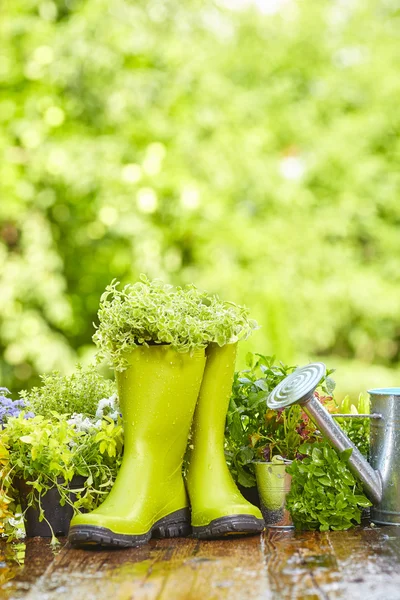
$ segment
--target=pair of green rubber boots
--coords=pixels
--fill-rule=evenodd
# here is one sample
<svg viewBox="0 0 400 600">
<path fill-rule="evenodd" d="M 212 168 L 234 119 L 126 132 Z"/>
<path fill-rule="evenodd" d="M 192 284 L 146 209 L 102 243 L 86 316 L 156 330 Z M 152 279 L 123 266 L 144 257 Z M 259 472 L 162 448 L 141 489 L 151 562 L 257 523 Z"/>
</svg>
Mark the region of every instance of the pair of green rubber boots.
<svg viewBox="0 0 400 600">
<path fill-rule="evenodd" d="M 124 371 L 116 374 L 120 403 L 124 426 L 124 454 L 121 467 L 112 490 L 103 504 L 91 513 L 76 515 L 70 524 L 69 541 L 75 545 L 138 546 L 145 543 L 152 537 L 181 537 L 193 534 L 196 538 L 209 539 L 231 534 L 248 534 L 261 532 L 265 526 L 260 511 L 245 500 L 238 490 L 227 467 L 224 454 L 224 429 L 235 365 L 236 343 L 220 347 L 212 344 L 205 350 L 197 350 L 192 353 L 178 353 L 166 345 L 137 348 L 128 355 L 129 367 Z M 182 465 L 191 426 L 192 432 L 186 486 L 182 474 Z"/>
</svg>

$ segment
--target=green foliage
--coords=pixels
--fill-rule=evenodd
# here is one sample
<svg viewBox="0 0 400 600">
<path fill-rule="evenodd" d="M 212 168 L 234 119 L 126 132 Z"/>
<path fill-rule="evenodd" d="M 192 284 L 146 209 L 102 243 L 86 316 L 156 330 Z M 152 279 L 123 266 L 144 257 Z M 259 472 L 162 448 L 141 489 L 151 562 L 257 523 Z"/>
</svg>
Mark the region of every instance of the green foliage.
<svg viewBox="0 0 400 600">
<path fill-rule="evenodd" d="M 94 365 L 84 368 L 78 364 L 75 371 L 71 376 L 64 376 L 56 371 L 48 375 L 41 375 L 42 386 L 33 388 L 28 392 L 23 390 L 20 394 L 34 413 L 46 417 L 51 417 L 54 411 L 63 414 L 79 413 L 87 416 L 94 417 L 97 409 L 99 400 L 112 396 L 116 391 L 116 383 L 101 376 Z"/>
<path fill-rule="evenodd" d="M 122 461 L 123 447 L 123 429 L 120 420 L 116 422 L 106 415 L 100 422 L 100 427 L 96 425 L 77 433 L 74 448 L 74 471 L 76 475 L 80 475 L 86 478 L 83 490 L 78 493 L 74 506 L 74 510 L 92 510 L 102 503 L 112 487 L 119 470 Z"/>
<path fill-rule="evenodd" d="M 247 309 L 228 302 L 222 302 L 218 296 L 199 291 L 194 285 L 174 289 L 171 285 L 167 285 L 159 280 L 150 281 L 142 274 L 141 281 L 124 287 L 122 291 L 117 289 L 118 282 L 114 282 L 109 285 L 101 298 L 100 308 L 98 313 L 100 324 L 93 338 L 99 349 L 99 358 L 108 357 L 117 370 L 123 370 L 125 366 L 124 353 L 139 345 L 160 344 L 164 343 L 169 344 L 175 349 L 184 352 L 206 347 L 210 343 L 216 343 L 221 346 L 228 343 L 233 343 L 248 336 L 257 326 L 256 322 L 249 319 Z"/>
<path fill-rule="evenodd" d="M 45 518 L 40 499 L 53 487 L 57 487 L 61 498 L 61 504 L 71 503 L 69 485 L 74 475 L 82 475 L 85 479 L 82 488 L 75 491 L 77 496 L 73 506 L 77 512 L 83 509 L 92 510 L 102 502 L 114 483 L 122 458 L 123 436 L 122 426 L 119 422 L 115 423 L 110 417 L 106 417 L 98 424 L 90 424 L 86 430 L 77 428 L 75 424 L 67 420 L 67 416 L 53 412 L 51 420 L 40 415 L 29 419 L 24 419 L 24 413 L 9 419 L 5 429 L 0 432 L 0 445 L 7 449 L 7 462 L 2 471 L 0 498 L 4 497 L 18 504 L 17 480 L 21 480 L 31 487 L 27 497 L 27 507 L 34 506 L 39 508 L 41 521 Z M 12 536 L 15 532 L 8 519 L 7 535 Z"/>
<path fill-rule="evenodd" d="M 117 447 L 120 453 L 122 448 L 121 444 L 122 440 L 122 428 L 120 425 L 116 428 L 115 422 L 110 418 L 106 418 L 102 420 L 100 432 L 99 431 L 94 438 L 94 442 L 98 444 L 99 453 L 104 455 L 106 452 L 110 458 L 117 456 Z"/>
<path fill-rule="evenodd" d="M 363 370 L 357 381 L 366 382 L 371 362 L 392 367 L 400 360 L 400 336 L 398 322 L 400 190 L 399 156 L 400 96 L 399 10 L 397 0 L 307 1 L 274 2 L 276 14 L 256 10 L 249 0 L 247 10 L 229 10 L 229 1 L 73 0 L 3 0 L 0 18 L 0 381 L 12 390 L 37 384 L 37 373 L 72 369 L 75 363 L 92 357 L 91 339 L 100 295 L 114 276 L 124 284 L 136 280 L 142 271 L 180 286 L 190 282 L 249 306 L 262 328 L 247 349 L 275 353 L 288 363 L 305 362 L 304 357 L 337 355 L 347 360 L 355 357 Z M 375 384 L 384 385 L 385 370 Z"/>
<path fill-rule="evenodd" d="M 2 433 L 4 441 L 10 447 L 10 465 L 13 476 L 20 477 L 25 480 L 37 479 L 32 486 L 40 493 L 48 487 L 41 479 L 53 483 L 59 476 L 67 483 L 71 480 L 74 473 L 73 466 L 73 448 L 71 444 L 75 436 L 73 427 L 68 424 L 66 416 L 59 416 L 53 415 L 53 420 L 47 419 L 40 415 L 30 419 L 25 419 L 23 413 L 17 417 L 9 419 L 6 429 Z"/>
<path fill-rule="evenodd" d="M 5 444 L 3 439 L 0 438 L 0 479 L 1 483 L 0 488 L 0 537 L 6 536 L 13 540 L 15 527 L 12 525 L 14 517 L 16 505 L 13 498 L 9 496 L 9 491 L 7 483 L 10 481 L 9 476 L 9 458 L 10 458 L 8 449 Z"/>
<path fill-rule="evenodd" d="M 351 473 L 348 468 L 348 462 L 352 449 L 346 450 L 339 455 L 330 446 L 327 442 L 321 443 L 305 444 L 298 449 L 307 456 L 301 461 L 296 460 L 285 469 L 292 475 L 291 489 L 286 499 L 286 505 L 292 516 L 297 529 L 345 530 L 356 524 L 360 524 L 362 508 L 371 506 L 371 502 L 365 496 L 361 485 Z"/>
<path fill-rule="evenodd" d="M 246 487 L 255 486 L 253 460 L 271 460 L 276 454 L 292 461 L 298 454 L 300 445 L 307 441 L 314 441 L 321 438 L 316 436 L 316 428 L 298 405 L 277 411 L 268 409 L 266 403 L 269 394 L 286 376 L 294 371 L 296 367 L 285 366 L 282 362 L 275 364 L 275 357 L 269 357 L 258 354 L 254 355 L 249 354 L 247 358 L 249 369 L 235 373 L 233 388 L 226 420 L 225 441 L 227 460 L 233 475 L 237 482 Z M 329 371 L 320 384 L 320 392 L 332 393 L 335 384 L 329 375 L 333 372 Z M 319 397 L 330 409 L 337 408 L 331 396 Z"/>
<path fill-rule="evenodd" d="M 350 439 L 365 457 L 368 459 L 369 455 L 370 437 L 370 419 L 354 418 L 347 418 L 343 419 L 337 419 L 337 421 Z M 339 413 L 356 415 L 361 414 L 370 414 L 370 402 L 369 397 L 360 394 L 356 405 L 351 403 L 349 396 L 346 396 L 343 400 L 338 410 Z"/>
</svg>

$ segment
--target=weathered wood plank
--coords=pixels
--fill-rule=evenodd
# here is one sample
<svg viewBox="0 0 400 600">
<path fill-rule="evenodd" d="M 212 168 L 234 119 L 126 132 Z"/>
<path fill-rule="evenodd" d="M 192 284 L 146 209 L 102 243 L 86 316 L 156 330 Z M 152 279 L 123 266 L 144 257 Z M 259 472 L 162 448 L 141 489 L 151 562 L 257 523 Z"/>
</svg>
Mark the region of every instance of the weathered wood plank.
<svg viewBox="0 0 400 600">
<path fill-rule="evenodd" d="M 353 530 L 341 535 L 337 532 L 329 534 L 330 543 L 339 561 L 340 571 L 335 581 L 337 593 L 336 597 L 343 598 L 346 594 L 353 600 L 379 599 L 396 600 L 400 599 L 400 528 L 393 526 L 378 528 L 370 528 Z"/>
<path fill-rule="evenodd" d="M 37 538 L 29 539 L 25 542 L 8 544 L 3 541 L 0 545 L 1 568 L 0 581 L 0 598 L 22 598 L 29 592 L 32 586 L 54 560 L 54 552 L 48 540 Z"/>
<path fill-rule="evenodd" d="M 194 600 L 208 598 L 238 600 L 244 597 L 250 599 L 270 599 L 270 595 L 259 537 L 206 542 L 200 542 L 190 539 L 153 541 L 144 548 L 112 551 L 98 551 L 76 550 L 66 547 L 55 557 L 53 563 L 31 589 L 26 597 L 32 600 L 55 597 L 59 600 L 102 598 L 131 598 L 143 600 L 166 600 L 172 598 Z"/>
<path fill-rule="evenodd" d="M 277 598 L 335 599 L 339 598 L 357 600 L 375 599 L 400 600 L 400 529 L 396 527 L 385 528 L 358 528 L 345 532 L 313 533 L 315 532 L 291 533 L 269 533 L 266 538 L 266 554 L 271 592 Z"/>
<path fill-rule="evenodd" d="M 265 555 L 269 578 L 269 584 L 273 598 L 305 598 L 312 600 L 319 598 L 325 598 L 324 593 L 319 587 L 315 579 L 312 561 L 318 557 L 322 560 L 332 561 L 330 555 L 323 542 L 323 535 L 310 532 L 301 534 L 289 531 L 270 530 L 265 537 Z"/>
<path fill-rule="evenodd" d="M 324 600 L 332 599 L 371 600 L 400 600 L 400 528 L 393 527 L 379 528 L 367 527 L 344 532 L 317 533 L 270 530 L 262 536 L 201 542 L 191 539 L 154 540 L 142 548 L 121 550 L 76 550 L 65 544 L 55 554 L 46 540 L 28 540 L 25 552 L 25 566 L 20 564 L 23 545 L 19 547 L 19 560 L 13 554 L 13 546 L 0 545 L 0 598 L 32 600 L 140 600 Z"/>
</svg>

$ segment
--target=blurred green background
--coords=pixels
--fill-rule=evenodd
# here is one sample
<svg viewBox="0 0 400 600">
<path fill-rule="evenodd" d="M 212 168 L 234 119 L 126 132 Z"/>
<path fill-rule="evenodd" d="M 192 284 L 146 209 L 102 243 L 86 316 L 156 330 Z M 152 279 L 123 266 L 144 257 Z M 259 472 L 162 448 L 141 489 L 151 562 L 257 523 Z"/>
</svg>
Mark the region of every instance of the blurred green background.
<svg viewBox="0 0 400 600">
<path fill-rule="evenodd" d="M 337 368 L 338 393 L 362 391 L 373 385 L 400 385 L 400 101 L 400 5 L 398 0 L 257 0 L 3 0 L 0 17 L 0 350 L 0 384 L 15 390 L 36 384 L 39 374 L 56 368 L 69 373 L 78 359 L 86 363 L 94 357 L 91 339 L 100 293 L 113 277 L 125 283 L 136 279 L 141 272 L 177 284 L 190 282 L 247 306 L 263 327 L 242 345 L 240 363 L 248 350 L 274 354 L 284 362 L 299 363 L 318 358 Z"/>
</svg>

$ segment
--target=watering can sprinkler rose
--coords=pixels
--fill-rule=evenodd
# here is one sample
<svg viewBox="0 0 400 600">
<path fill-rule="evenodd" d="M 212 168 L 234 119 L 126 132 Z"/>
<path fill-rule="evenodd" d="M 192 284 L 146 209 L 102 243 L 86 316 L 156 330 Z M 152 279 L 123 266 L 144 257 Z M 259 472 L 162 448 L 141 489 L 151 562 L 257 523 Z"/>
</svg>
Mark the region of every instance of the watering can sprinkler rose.
<svg viewBox="0 0 400 600">
<path fill-rule="evenodd" d="M 371 415 L 363 415 L 372 418 L 370 441 L 370 464 L 363 456 L 350 440 L 317 398 L 314 392 L 326 370 L 324 363 L 312 363 L 295 371 L 281 382 L 270 394 L 267 401 L 268 407 L 277 410 L 298 403 L 336 450 L 340 452 L 350 449 L 352 450 L 349 460 L 349 469 L 361 480 L 366 496 L 372 501 L 371 518 L 375 524 L 400 525 L 400 388 L 385 388 L 369 390 L 371 401 Z"/>
<path fill-rule="evenodd" d="M 256 326 L 243 307 L 220 301 L 218 297 L 200 292 L 193 286 L 174 289 L 157 280 L 151 282 L 144 276 L 139 282 L 119 290 L 113 282 L 102 296 L 99 313 L 100 324 L 94 338 L 102 356 L 108 357 L 115 369 L 118 393 L 124 426 L 124 453 L 121 467 L 112 490 L 102 505 L 90 513 L 77 515 L 71 522 L 69 541 L 75 545 L 138 546 L 145 543 L 152 537 L 178 537 L 192 534 L 199 538 L 211 538 L 223 535 L 260 533 L 264 527 L 261 512 L 242 497 L 231 477 L 224 456 L 224 426 L 233 379 L 237 341 L 248 336 Z M 191 450 L 187 468 L 187 491 L 182 474 L 182 464 L 191 426 L 192 430 Z"/>
</svg>

